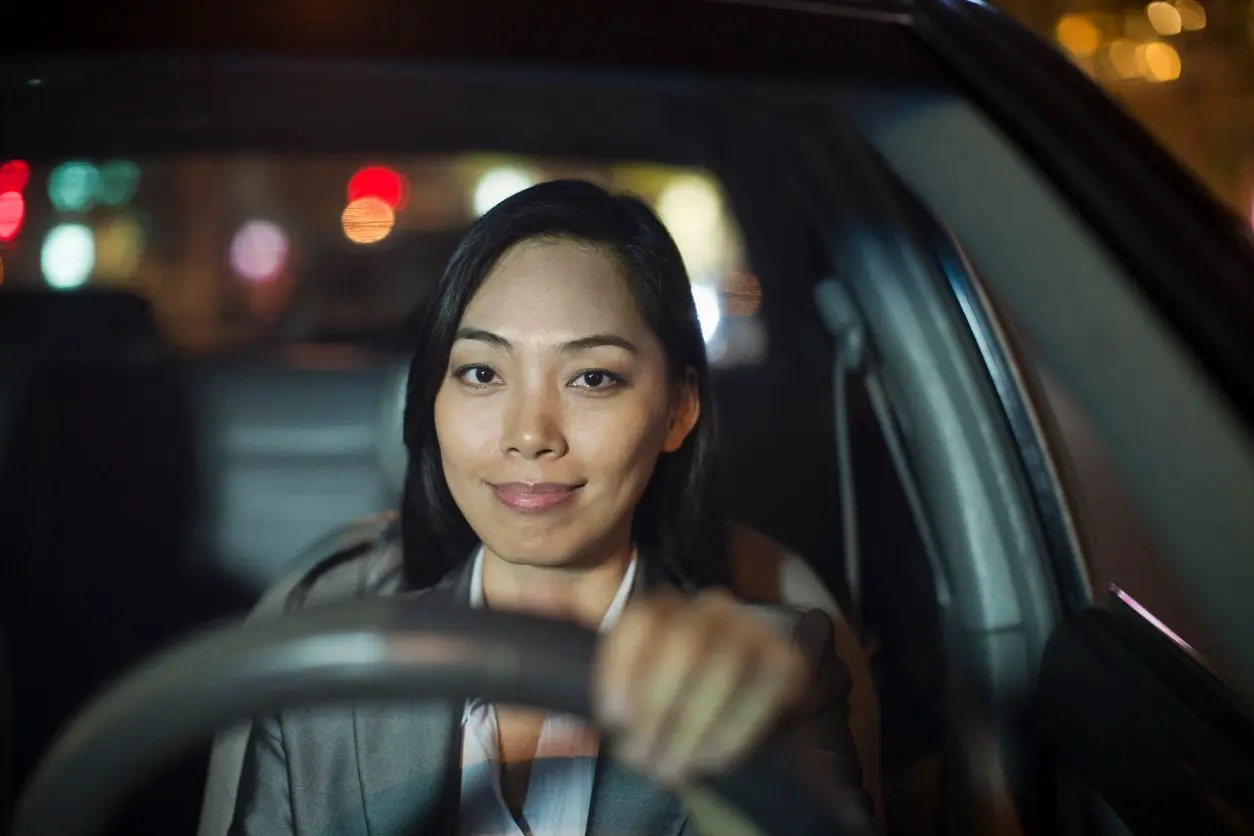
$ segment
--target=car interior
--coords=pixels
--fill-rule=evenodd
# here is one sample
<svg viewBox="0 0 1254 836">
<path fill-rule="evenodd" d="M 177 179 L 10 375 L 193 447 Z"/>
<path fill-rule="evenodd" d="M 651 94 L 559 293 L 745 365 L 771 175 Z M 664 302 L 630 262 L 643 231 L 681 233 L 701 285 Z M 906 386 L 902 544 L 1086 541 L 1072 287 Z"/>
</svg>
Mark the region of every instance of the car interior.
<svg viewBox="0 0 1254 836">
<path fill-rule="evenodd" d="M 1207 566 L 1254 543 L 1239 504 L 1249 498 L 1250 442 L 1184 344 L 1165 338 L 1165 318 L 1137 294 L 1123 238 L 1069 208 L 1072 199 L 908 31 L 879 16 L 770 18 L 780 44 L 825 44 L 832 81 L 816 86 L 803 61 L 772 47 L 749 60 L 773 71 L 771 84 L 713 78 L 480 73 L 394 64 L 225 59 L 215 64 L 94 59 L 8 66 L 4 75 L 11 117 L 0 130 L 0 149 L 47 167 L 64 158 L 338 154 L 363 159 L 486 151 L 595 167 L 609 160 L 657 163 L 708 172 L 725 197 L 762 296 L 757 319 L 766 348 L 743 362 L 715 366 L 713 378 L 722 431 L 723 500 L 729 515 L 805 559 L 857 628 L 878 700 L 885 830 L 902 834 L 1021 832 L 1023 820 L 1066 820 L 1072 832 L 1118 832 L 1141 797 L 1108 792 L 1090 770 L 1060 798 L 1054 751 L 1041 744 L 1033 701 L 1044 651 L 1062 616 L 1102 599 L 1092 582 L 1103 517 L 1085 504 L 1050 399 L 1069 398 L 1105 443 L 1147 517 L 1171 565 Z M 250 344 L 189 352 L 163 334 L 160 311 L 140 294 L 102 287 L 60 293 L 38 288 L 37 260 L 7 259 L 0 299 L 0 609 L 12 690 L 12 789 L 19 788 L 58 729 L 118 674 L 188 630 L 241 618 L 294 566 L 345 547 L 362 523 L 395 508 L 404 458 L 399 436 L 407 353 L 405 310 L 422 299 L 461 230 L 317 261 L 327 288 L 408 279 L 385 324 L 319 328 L 315 300 Z M 136 836 L 196 827 L 209 743 L 128 801 L 108 832 Z M 1229 574 L 1190 572 L 1191 591 L 1227 601 L 1206 624 L 1239 625 Z M 1171 443 L 1171 420 L 1138 420 L 1148 413 L 1207 429 L 1208 446 L 1196 456 Z M 1214 520 L 1225 543 L 1189 541 L 1190 521 Z M 69 134 L 47 125 L 58 106 L 93 129 Z M 728 10 L 728 37 L 762 22 Z M 1133 591 L 1158 611 L 1172 609 L 1170 593 Z M 1164 491 L 1168 479 L 1184 480 L 1194 491 Z"/>
<path fill-rule="evenodd" d="M 242 614 L 304 554 L 334 553 L 354 521 L 395 508 L 405 460 L 399 434 L 408 359 L 401 333 L 372 334 L 371 341 L 311 338 L 209 356 L 187 356 L 164 340 L 151 304 L 131 292 L 88 288 L 68 294 L 9 288 L 0 296 L 12 373 L 4 460 L 5 554 L 21 557 L 6 561 L 5 614 L 12 631 L 18 781 L 28 773 L 56 730 L 99 688 L 127 667 L 193 627 Z M 759 361 L 715 367 L 714 384 L 721 417 L 727 514 L 805 557 L 847 610 L 854 613 L 842 560 L 841 503 L 833 413 L 832 342 L 817 314 L 780 305 L 783 328 L 763 312 L 768 349 Z M 849 391 L 844 431 L 858 488 L 858 544 L 865 551 L 898 555 L 890 572 L 871 565 L 859 580 L 862 622 L 875 633 L 877 676 L 899 702 L 884 708 L 886 771 L 904 771 L 934 756 L 942 736 L 941 652 L 930 569 L 913 527 L 893 465 L 862 391 Z M 155 832 L 196 812 L 204 763 L 197 758 L 136 799 L 116 824 L 119 833 Z M 359 282 L 377 284 L 396 264 L 438 270 L 413 258 L 413 247 L 400 246 L 354 264 Z M 877 607 L 875 601 L 908 597 L 914 606 Z M 766 422 L 755 405 L 773 403 L 778 413 Z M 414 287 L 430 286 L 431 272 L 412 279 Z M 54 606 L 37 591 L 56 589 Z M 456 238 L 444 236 L 445 258 Z"/>
</svg>

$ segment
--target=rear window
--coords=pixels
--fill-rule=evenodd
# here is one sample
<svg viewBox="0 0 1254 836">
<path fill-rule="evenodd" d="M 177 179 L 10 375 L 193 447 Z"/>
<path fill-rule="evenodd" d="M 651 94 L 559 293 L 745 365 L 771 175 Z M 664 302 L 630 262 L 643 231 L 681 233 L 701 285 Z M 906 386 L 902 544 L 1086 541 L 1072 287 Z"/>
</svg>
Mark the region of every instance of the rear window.
<svg viewBox="0 0 1254 836">
<path fill-rule="evenodd" d="M 687 263 L 712 358 L 719 365 L 754 364 L 765 355 L 765 336 L 757 316 L 762 288 L 747 264 L 741 235 L 719 182 L 706 171 L 636 162 L 582 162 L 476 154 L 398 158 L 357 156 L 207 156 L 121 160 L 7 161 L 0 172 L 0 277 L 6 288 L 37 288 L 69 294 L 90 287 L 124 288 L 148 298 L 166 340 L 185 354 L 242 354 L 291 343 L 378 344 L 394 335 L 439 276 L 454 247 L 473 219 L 512 193 L 542 180 L 573 176 L 639 196 L 655 208 L 673 233 Z"/>
</svg>

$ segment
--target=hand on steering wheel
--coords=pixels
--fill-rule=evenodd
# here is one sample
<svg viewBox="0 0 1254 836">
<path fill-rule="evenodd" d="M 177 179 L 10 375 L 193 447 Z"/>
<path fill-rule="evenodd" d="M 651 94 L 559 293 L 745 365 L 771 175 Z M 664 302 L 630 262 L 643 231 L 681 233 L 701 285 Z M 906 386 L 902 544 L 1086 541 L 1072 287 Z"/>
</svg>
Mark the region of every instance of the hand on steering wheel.
<svg viewBox="0 0 1254 836">
<path fill-rule="evenodd" d="M 484 699 L 526 705 L 588 717 L 596 714 L 589 689 L 595 668 L 597 692 L 608 705 L 626 706 L 625 745 L 671 754 L 681 773 L 712 761 L 725 768 L 754 747 L 755 738 L 789 703 L 794 681 L 791 657 L 747 622 L 727 614 L 725 603 L 712 596 L 688 611 L 662 599 L 641 603 L 598 651 L 596 635 L 572 625 L 509 613 L 415 605 L 404 598 L 383 598 L 312 608 L 286 617 L 202 634 L 158 655 L 97 698 L 61 733 L 26 786 L 15 815 L 11 836 L 91 836 L 99 832 L 127 791 L 151 775 L 162 763 L 239 720 L 287 708 L 354 700 Z M 854 793 L 812 784 L 789 752 L 768 740 L 736 767 L 705 782 L 707 788 L 736 806 L 761 832 L 789 836 L 868 836 L 874 829 Z"/>
<path fill-rule="evenodd" d="M 669 591 L 630 602 L 622 617 L 601 640 L 594 661 L 593 698 L 597 721 L 615 736 L 614 756 L 658 783 L 678 790 L 692 784 L 693 780 L 726 772 L 756 748 L 771 727 L 794 707 L 807 688 L 808 674 L 802 655 L 784 638 L 722 591 L 709 591 L 694 600 Z"/>
</svg>

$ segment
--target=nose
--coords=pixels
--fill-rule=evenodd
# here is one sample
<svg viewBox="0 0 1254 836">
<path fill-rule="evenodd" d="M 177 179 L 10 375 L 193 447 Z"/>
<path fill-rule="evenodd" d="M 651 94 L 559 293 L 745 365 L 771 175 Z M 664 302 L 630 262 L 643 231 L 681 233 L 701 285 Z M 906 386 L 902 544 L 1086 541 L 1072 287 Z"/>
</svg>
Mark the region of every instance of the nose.
<svg viewBox="0 0 1254 836">
<path fill-rule="evenodd" d="M 560 395 L 544 387 L 517 387 L 510 396 L 510 404 L 504 416 L 504 425 L 502 435 L 502 450 L 505 454 L 517 456 L 530 460 L 545 458 L 560 458 L 569 451 L 563 429 L 562 409 Z"/>
</svg>

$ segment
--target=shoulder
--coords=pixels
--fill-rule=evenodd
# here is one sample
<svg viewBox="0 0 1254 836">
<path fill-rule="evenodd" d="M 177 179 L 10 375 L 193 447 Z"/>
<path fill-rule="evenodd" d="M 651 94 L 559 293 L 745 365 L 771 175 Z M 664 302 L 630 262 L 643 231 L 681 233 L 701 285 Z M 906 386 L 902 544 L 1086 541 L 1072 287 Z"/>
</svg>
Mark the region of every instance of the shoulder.
<svg viewBox="0 0 1254 836">
<path fill-rule="evenodd" d="M 750 601 L 822 610 L 838 620 L 844 618 L 839 605 L 818 575 L 802 557 L 775 539 L 742 523 L 730 522 L 729 527 L 729 559 L 734 588 L 738 596 Z"/>
<path fill-rule="evenodd" d="M 751 611 L 766 620 L 782 634 L 790 638 L 812 663 L 816 671 L 822 670 L 827 685 L 838 692 L 847 692 L 852 686 L 849 663 L 857 662 L 858 648 L 852 629 L 836 601 L 819 576 L 803 558 L 775 539 L 744 524 L 732 521 L 729 525 L 729 553 L 735 594 L 744 601 Z"/>
<path fill-rule="evenodd" d="M 396 594 L 403 588 L 403 566 L 394 515 L 386 514 L 358 520 L 340 527 L 304 551 L 289 564 L 284 574 L 266 592 L 253 611 L 252 618 L 281 614 L 336 601 Z"/>
<path fill-rule="evenodd" d="M 810 664 L 812 674 L 821 674 L 826 687 L 840 693 L 847 693 L 852 687 L 850 671 L 838 650 L 835 625 L 831 615 L 823 610 L 805 606 L 782 604 L 745 603 L 749 612 L 765 621 L 783 637 L 789 639 Z"/>
</svg>

